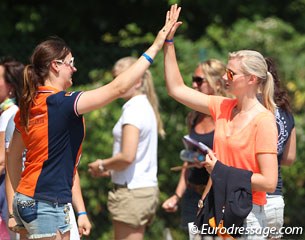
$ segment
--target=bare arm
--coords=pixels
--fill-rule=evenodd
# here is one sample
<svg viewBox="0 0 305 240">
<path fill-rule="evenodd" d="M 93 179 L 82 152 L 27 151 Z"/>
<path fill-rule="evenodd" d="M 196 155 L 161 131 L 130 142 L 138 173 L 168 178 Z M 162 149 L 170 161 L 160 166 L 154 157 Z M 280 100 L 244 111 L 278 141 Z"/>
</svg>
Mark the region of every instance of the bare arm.
<svg viewBox="0 0 305 240">
<path fill-rule="evenodd" d="M 208 106 L 208 95 L 195 90 L 185 85 L 182 77 L 180 72 L 176 57 L 174 44 L 164 44 L 164 62 L 165 78 L 167 90 L 169 95 L 179 102 L 197 111 L 205 113 L 210 114 Z M 176 29 L 183 23 L 179 22 L 174 25 L 174 26 L 168 36 L 169 39 L 173 39 Z"/>
<path fill-rule="evenodd" d="M 74 179 L 74 181 L 72 189 L 72 204 L 76 212 L 77 213 L 82 212 L 86 212 L 86 210 L 84 202 L 82 195 L 81 189 L 79 175 L 77 170 Z M 77 220 L 78 224 L 78 227 L 80 235 L 84 234 L 84 235 L 88 236 L 90 234 L 91 228 L 91 224 L 86 213 L 82 215 L 78 216 Z"/>
<path fill-rule="evenodd" d="M 140 135 L 139 129 L 132 125 L 128 124 L 127 124 L 123 126 L 121 149 L 121 151 L 115 155 L 113 157 L 102 160 L 102 164 L 105 169 L 110 170 L 115 170 L 119 171 L 123 170 L 129 166 L 134 160 L 136 156 L 139 140 L 139 133 Z M 101 161 L 101 159 L 99 159 L 94 162 L 89 164 L 89 172 L 94 176 L 99 176 L 99 172 L 100 172 L 99 166 Z"/>
<path fill-rule="evenodd" d="M 81 95 L 78 101 L 77 106 L 77 110 L 79 114 L 83 114 L 88 112 L 102 107 L 106 105 L 114 100 L 118 98 L 134 85 L 137 80 L 142 77 L 144 73 L 149 67 L 150 63 L 145 57 L 141 56 L 131 67 L 119 75 L 110 83 L 97 89 L 85 92 Z M 172 27 L 176 22 L 179 16 L 180 11 L 180 7 L 178 8 L 176 4 L 171 6 L 171 9 L 167 12 L 165 25 L 159 32 L 155 40 L 151 46 L 146 50 L 146 54 L 150 56 L 153 60 L 156 55 L 162 47 L 167 36 L 169 32 Z"/>
<path fill-rule="evenodd" d="M 296 158 L 296 133 L 295 128 L 293 128 L 290 135 L 288 140 L 285 146 L 285 147 L 281 162 L 281 165 L 287 166 L 291 166 L 294 162 Z"/>
<path fill-rule="evenodd" d="M 261 173 L 255 173 L 252 175 L 251 182 L 252 189 L 256 191 L 270 192 L 274 192 L 277 184 L 278 178 L 278 169 L 277 158 L 276 154 L 258 154 L 257 157 Z"/>
<path fill-rule="evenodd" d="M 15 130 L 13 136 L 8 153 L 7 157 L 6 166 L 6 174 L 10 181 L 13 189 L 15 192 L 21 177 L 22 167 L 22 154 L 25 148 L 21 135 L 17 130 Z"/>
<path fill-rule="evenodd" d="M 9 150 L 8 148 L 7 156 L 5 164 L 6 164 L 6 173 L 5 178 L 6 192 L 6 196 L 9 214 L 13 214 L 13 202 L 14 192 L 15 192 L 21 177 L 22 167 L 22 154 L 24 150 L 25 146 L 24 147 L 23 141 L 19 132 L 15 130 L 13 136 L 10 146 Z M 9 218 L 8 222 L 8 226 L 11 230 L 16 226 L 16 222 L 14 218 Z"/>
<path fill-rule="evenodd" d="M 6 153 L 5 146 L 5 132 L 0 132 L 0 175 L 2 175 L 4 171 L 5 167 L 5 157 Z"/>
<path fill-rule="evenodd" d="M 187 170 L 186 168 L 188 164 L 187 162 L 184 162 L 183 167 L 181 172 L 179 181 L 175 191 L 175 194 L 171 196 L 171 197 L 164 201 L 163 205 L 162 203 L 162 208 L 167 212 L 177 212 L 175 211 L 179 208 L 178 207 L 177 205 L 180 199 L 183 195 L 186 189 L 186 174 Z"/>
<path fill-rule="evenodd" d="M 251 184 L 252 190 L 258 191 L 269 192 L 274 192 L 277 184 L 278 178 L 278 169 L 277 156 L 275 153 L 273 154 L 262 153 L 257 155 L 257 158 L 260 170 L 260 173 L 253 173 L 252 177 L 251 178 Z M 214 153 L 210 150 L 209 150 L 207 155 L 206 156 L 206 160 L 201 164 L 206 167 L 207 171 L 211 174 L 215 165 L 217 161 L 217 159 Z M 206 190 L 204 191 L 209 190 L 207 185 Z"/>
</svg>

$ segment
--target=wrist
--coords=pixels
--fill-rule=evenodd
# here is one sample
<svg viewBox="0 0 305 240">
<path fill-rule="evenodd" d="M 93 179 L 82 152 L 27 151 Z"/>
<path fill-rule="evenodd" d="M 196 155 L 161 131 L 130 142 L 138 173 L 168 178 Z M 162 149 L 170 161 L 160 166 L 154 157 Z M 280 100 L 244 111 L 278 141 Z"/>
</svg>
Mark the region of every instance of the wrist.
<svg viewBox="0 0 305 240">
<path fill-rule="evenodd" d="M 9 218 L 14 218 L 14 215 L 11 213 L 10 213 L 8 218 L 11 219 Z"/>
<path fill-rule="evenodd" d="M 87 212 L 85 211 L 80 211 L 82 212 L 78 212 L 77 215 L 78 217 L 83 215 L 87 215 Z"/>
<path fill-rule="evenodd" d="M 98 167 L 101 172 L 106 171 L 107 171 L 105 167 L 104 166 L 103 160 L 99 160 L 99 166 Z"/>
<path fill-rule="evenodd" d="M 177 193 L 176 191 L 174 194 L 174 196 L 177 198 L 177 202 L 179 202 L 181 198 L 182 197 L 178 194 Z"/>
<path fill-rule="evenodd" d="M 172 39 L 165 39 L 165 43 L 169 44 L 173 44 L 174 42 L 174 38 L 170 38 Z"/>
</svg>

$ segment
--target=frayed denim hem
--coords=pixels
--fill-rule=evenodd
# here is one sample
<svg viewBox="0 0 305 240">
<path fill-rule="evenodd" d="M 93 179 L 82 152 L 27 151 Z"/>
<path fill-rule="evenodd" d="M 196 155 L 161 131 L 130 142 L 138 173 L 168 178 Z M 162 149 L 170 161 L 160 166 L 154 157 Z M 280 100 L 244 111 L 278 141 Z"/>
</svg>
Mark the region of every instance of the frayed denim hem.
<svg viewBox="0 0 305 240">
<path fill-rule="evenodd" d="M 28 235 L 27 237 L 30 239 L 37 239 L 49 237 L 53 237 L 56 236 L 57 233 L 49 233 L 45 234 L 38 234 Z"/>
</svg>

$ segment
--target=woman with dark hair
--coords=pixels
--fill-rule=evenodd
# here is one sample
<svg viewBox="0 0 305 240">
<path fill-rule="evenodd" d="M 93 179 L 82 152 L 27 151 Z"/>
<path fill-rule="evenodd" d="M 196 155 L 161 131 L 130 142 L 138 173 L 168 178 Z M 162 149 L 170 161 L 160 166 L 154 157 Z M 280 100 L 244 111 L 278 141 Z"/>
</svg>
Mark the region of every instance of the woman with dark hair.
<svg viewBox="0 0 305 240">
<path fill-rule="evenodd" d="M 0 60 L 0 217 L 3 220 L 2 223 L 4 227 L 8 221 L 8 207 L 7 202 L 5 196 L 5 177 L 5 161 L 6 157 L 9 147 L 10 142 L 14 129 L 15 125 L 13 120 L 15 115 L 18 110 L 18 105 L 22 87 L 22 81 L 24 65 L 14 59 L 9 57 L 6 57 Z M 4 229 L 0 229 L 3 235 L 8 230 Z M 15 234 L 10 232 L 11 238 L 16 238 Z"/>
<path fill-rule="evenodd" d="M 265 206 L 265 210 L 267 222 L 267 226 L 271 228 L 276 228 L 277 232 L 278 233 L 268 236 L 272 239 L 278 239 L 282 237 L 279 231 L 283 225 L 284 221 L 284 202 L 282 188 L 283 188 L 283 184 L 281 172 L 281 165 L 289 166 L 294 163 L 296 156 L 296 133 L 295 129 L 294 120 L 291 109 L 287 92 L 282 88 L 281 83 L 274 60 L 270 58 L 265 58 L 268 66 L 268 71 L 272 74 L 274 81 L 274 100 L 277 106 L 275 113 L 277 126 L 278 130 L 278 143 L 277 147 L 278 153 L 277 152 L 278 166 L 278 179 L 277 186 L 275 192 L 271 193 L 267 193 L 267 203 Z"/>
<path fill-rule="evenodd" d="M 83 141 L 85 134 L 83 114 L 103 107 L 126 93 L 147 70 L 158 52 L 162 48 L 167 35 L 179 16 L 180 10 L 172 6 L 166 15 L 166 22 L 163 28 L 159 32 L 154 42 L 140 58 L 125 71 L 120 74 L 110 83 L 98 88 L 88 91 L 67 92 L 66 90 L 72 85 L 72 76 L 77 71 L 71 49 L 61 38 L 50 38 L 36 46 L 30 60 L 30 64 L 25 67 L 24 74 L 24 85 L 22 97 L 20 103 L 20 110 L 15 116 L 16 129 L 13 136 L 12 147 L 8 160 L 18 164 L 21 160 L 23 149 L 27 149 L 25 168 L 21 175 L 21 167 L 18 173 L 13 166 L 7 168 L 14 188 L 17 186 L 13 205 L 15 218 L 19 227 L 23 227 L 27 230 L 29 238 L 44 239 L 52 237 L 63 240 L 70 239 L 70 232 L 71 228 L 68 203 L 78 201 L 80 188 L 79 184 L 72 184 L 79 179 L 77 169 L 79 164 Z M 76 209 L 80 233 L 86 235 L 90 233 L 91 226 L 88 219 L 84 204 Z"/>
</svg>

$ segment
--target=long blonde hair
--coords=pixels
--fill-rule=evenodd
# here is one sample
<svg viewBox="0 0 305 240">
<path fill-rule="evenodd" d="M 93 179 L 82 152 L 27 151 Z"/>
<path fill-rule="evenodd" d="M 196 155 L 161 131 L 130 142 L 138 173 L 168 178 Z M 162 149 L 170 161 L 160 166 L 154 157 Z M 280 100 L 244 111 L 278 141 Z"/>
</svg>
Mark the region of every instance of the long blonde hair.
<svg viewBox="0 0 305 240">
<path fill-rule="evenodd" d="M 205 78 L 214 92 L 214 95 L 221 96 L 227 96 L 227 93 L 225 87 L 225 83 L 222 77 L 226 71 L 226 67 L 224 63 L 223 64 L 220 60 L 214 59 L 211 59 L 201 62 L 197 65 L 197 69 L 199 66 L 202 70 L 205 77 Z M 201 116 L 205 115 L 206 114 L 196 111 L 191 111 L 187 116 L 186 121 L 188 128 L 189 132 L 191 129 L 196 123 L 197 119 Z"/>
<path fill-rule="evenodd" d="M 240 50 L 240 51 L 229 53 L 229 59 L 236 58 L 240 59 L 241 68 L 244 73 L 256 76 L 258 79 L 258 86 L 263 95 L 264 105 L 267 109 L 274 113 L 275 111 L 276 105 L 274 101 L 274 83 L 272 74 L 268 71 L 268 67 L 266 62 L 263 56 L 259 52 L 251 50 Z"/>
<path fill-rule="evenodd" d="M 148 68 L 142 77 L 142 79 L 141 92 L 146 95 L 154 111 L 156 117 L 159 135 L 163 138 L 165 137 L 165 132 L 163 127 L 163 123 L 159 112 L 159 103 L 158 99 L 154 86 L 151 73 Z M 114 65 L 112 71 L 112 76 L 116 76 L 127 69 L 128 68 L 134 63 L 138 60 L 137 59 L 133 57 L 126 57 L 119 59 Z"/>
<path fill-rule="evenodd" d="M 226 67 L 222 62 L 216 59 L 209 59 L 209 60 L 199 63 L 198 66 L 201 67 L 205 77 L 207 80 L 210 86 L 214 90 L 214 94 L 220 96 L 226 96 L 225 85 L 225 83 L 222 77 L 225 73 Z"/>
</svg>

